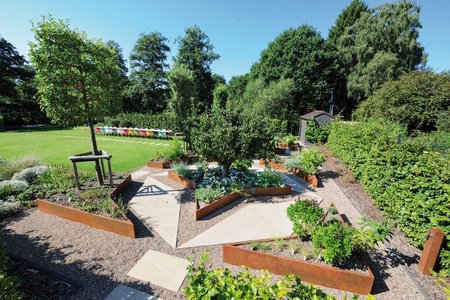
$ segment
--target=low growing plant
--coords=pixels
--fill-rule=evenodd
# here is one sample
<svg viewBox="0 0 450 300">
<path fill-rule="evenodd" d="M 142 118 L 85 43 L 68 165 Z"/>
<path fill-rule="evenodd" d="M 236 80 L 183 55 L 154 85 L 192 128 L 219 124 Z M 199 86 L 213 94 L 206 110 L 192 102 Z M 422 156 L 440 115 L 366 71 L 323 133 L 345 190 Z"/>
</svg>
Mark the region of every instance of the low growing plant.
<svg viewBox="0 0 450 300">
<path fill-rule="evenodd" d="M 202 252 L 199 262 L 195 265 L 192 259 L 189 259 L 190 263 L 187 276 L 188 284 L 183 291 L 186 298 L 195 300 L 200 299 L 206 300 L 221 299 L 242 299 L 246 300 L 261 299 L 271 300 L 280 299 L 304 299 L 331 300 L 335 299 L 333 296 L 325 294 L 324 292 L 312 285 L 307 285 L 303 284 L 298 276 L 289 275 L 274 283 L 271 283 L 271 276 L 268 272 L 263 270 L 259 277 L 251 275 L 247 268 L 237 274 L 233 274 L 228 268 L 223 269 L 207 270 L 206 263 L 209 259 L 207 252 Z"/>
<path fill-rule="evenodd" d="M 48 169 L 48 167 L 46 166 L 33 166 L 35 167 L 30 167 L 23 170 L 13 175 L 12 180 L 16 180 L 23 181 L 27 182 L 28 184 L 32 184 L 36 182 Z"/>
<path fill-rule="evenodd" d="M 264 187 L 264 188 L 273 187 L 279 187 L 284 186 L 284 182 L 282 173 L 272 171 L 270 170 L 265 170 L 262 172 L 257 173 L 257 186 Z"/>
<path fill-rule="evenodd" d="M 27 168 L 32 167 L 39 165 L 40 165 L 40 163 L 39 159 L 33 156 L 23 156 L 25 157 L 16 158 L 5 161 L 4 162 L 0 164 L 0 180 L 8 180 L 12 178 L 14 174 L 19 172 Z"/>
<path fill-rule="evenodd" d="M 187 168 L 187 164 L 183 162 L 179 162 L 172 165 L 172 170 L 177 173 L 181 175 L 186 178 L 190 179 L 192 176 L 192 171 Z"/>
<path fill-rule="evenodd" d="M 287 214 L 289 218 L 293 224 L 293 231 L 300 239 L 304 239 L 309 236 L 313 234 L 321 219 L 324 215 L 323 209 L 319 207 L 314 200 L 299 200 L 292 204 L 287 208 Z"/>
<path fill-rule="evenodd" d="M 319 167 L 325 162 L 325 158 L 324 154 L 320 152 L 316 149 L 310 149 L 300 152 L 299 159 L 300 168 L 306 173 L 312 175 L 317 174 L 318 170 Z"/>
<path fill-rule="evenodd" d="M 329 263 L 335 265 L 343 262 L 351 256 L 354 250 L 354 244 L 353 239 L 356 230 L 349 226 L 345 225 L 338 221 L 334 221 L 322 226 L 317 227 L 312 237 L 312 241 L 314 246 L 314 251 L 316 255 L 321 255 L 326 263 Z"/>
<path fill-rule="evenodd" d="M 195 195 L 198 201 L 206 203 L 210 203 L 218 199 L 224 195 L 223 190 L 219 188 L 197 188 L 195 192 Z"/>
<path fill-rule="evenodd" d="M 24 181 L 12 180 L 6 180 L 0 182 L 0 200 L 7 200 L 9 196 L 16 196 L 23 192 L 29 187 L 28 183 Z"/>
</svg>

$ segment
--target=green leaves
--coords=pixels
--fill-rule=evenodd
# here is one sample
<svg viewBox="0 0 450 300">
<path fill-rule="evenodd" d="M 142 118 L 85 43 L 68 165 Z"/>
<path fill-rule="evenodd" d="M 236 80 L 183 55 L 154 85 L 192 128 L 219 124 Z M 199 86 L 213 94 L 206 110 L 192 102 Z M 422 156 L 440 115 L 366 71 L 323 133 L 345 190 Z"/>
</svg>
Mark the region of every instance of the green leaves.
<svg viewBox="0 0 450 300">
<path fill-rule="evenodd" d="M 332 122 L 331 131 L 327 144 L 339 158 L 352 169 L 353 173 L 363 185 L 366 192 L 373 197 L 377 206 L 403 230 L 413 244 L 419 247 L 423 246 L 428 229 L 433 226 L 442 229 L 448 237 L 450 233 L 450 211 L 448 207 L 450 184 L 450 149 L 444 145 L 449 135 L 442 132 L 442 137 L 435 138 L 435 134 L 425 135 L 405 140 L 405 131 L 397 124 L 382 120 L 372 121 L 354 123 L 338 122 Z M 446 254 L 449 250 L 448 240 L 441 253 L 441 264 L 448 270 L 450 265 L 450 257 Z M 385 232 L 381 231 L 376 234 L 382 236 Z"/>
</svg>

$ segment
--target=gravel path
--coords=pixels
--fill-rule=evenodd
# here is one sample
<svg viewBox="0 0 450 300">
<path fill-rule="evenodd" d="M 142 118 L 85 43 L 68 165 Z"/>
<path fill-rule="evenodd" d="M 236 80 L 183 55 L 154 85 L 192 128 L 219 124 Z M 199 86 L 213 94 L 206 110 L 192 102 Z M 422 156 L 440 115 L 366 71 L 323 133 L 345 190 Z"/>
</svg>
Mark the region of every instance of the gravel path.
<svg viewBox="0 0 450 300">
<path fill-rule="evenodd" d="M 130 215 L 136 225 L 137 239 L 131 239 L 56 217 L 39 211 L 33 208 L 20 215 L 7 219 L 0 224 L 0 234 L 7 244 L 7 249 L 19 256 L 28 259 L 82 283 L 82 286 L 71 299 L 103 299 L 117 284 L 122 283 L 167 300 L 172 299 L 183 299 L 182 290 L 187 284 L 185 279 L 178 293 L 173 292 L 154 285 L 136 280 L 126 275 L 139 259 L 150 249 L 167 253 L 182 258 L 193 257 L 196 262 L 200 254 L 206 247 L 173 250 L 157 233 L 152 232 Z M 180 245 L 235 212 L 248 202 L 257 201 L 288 201 L 297 196 L 247 198 L 239 200 L 204 220 L 195 222 L 194 217 L 195 208 L 192 191 L 186 190 L 183 194 L 180 215 L 178 238 L 177 244 Z M 384 284 L 376 288 L 377 293 L 377 299 L 423 299 L 414 292 L 415 288 L 408 283 L 403 277 L 397 280 L 398 273 L 389 273 L 382 276 L 394 276 L 394 279 L 387 278 L 383 280 Z M 235 271 L 240 269 L 222 262 L 222 246 L 207 246 L 210 251 L 210 265 L 214 267 L 227 267 Z M 165 176 L 159 175 L 161 170 L 145 168 L 143 170 L 154 175 L 156 179 L 175 189 L 183 188 Z M 129 200 L 142 184 L 145 177 L 134 179 L 132 187 L 125 193 L 124 199 Z M 326 292 L 334 294 L 340 299 L 344 298 L 345 293 L 333 289 L 321 288 Z M 348 213 L 343 208 L 339 207 L 342 213 Z M 328 163 L 323 170 L 327 171 Z M 329 201 L 328 195 L 324 200 Z M 278 275 L 273 279 L 280 279 Z M 320 195 L 320 186 L 317 190 Z M 253 271 L 254 275 L 259 272 Z M 337 177 L 335 181 L 339 183 Z"/>
</svg>

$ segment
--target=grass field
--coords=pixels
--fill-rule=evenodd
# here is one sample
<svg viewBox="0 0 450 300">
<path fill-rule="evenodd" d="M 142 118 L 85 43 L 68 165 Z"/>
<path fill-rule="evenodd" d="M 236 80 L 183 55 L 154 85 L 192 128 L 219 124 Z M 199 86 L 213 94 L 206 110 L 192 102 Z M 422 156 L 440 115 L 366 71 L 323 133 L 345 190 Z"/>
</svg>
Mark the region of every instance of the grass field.
<svg viewBox="0 0 450 300">
<path fill-rule="evenodd" d="M 28 155 L 32 155 L 37 157 L 45 163 L 51 163 L 71 165 L 67 157 L 77 154 L 90 151 L 91 147 L 88 129 L 84 127 L 72 129 L 40 129 L 0 132 L 0 157 L 6 159 Z M 106 151 L 112 155 L 111 163 L 113 171 L 126 172 L 144 166 L 148 160 L 155 157 L 156 152 L 165 153 L 174 142 L 171 140 L 163 140 L 139 138 L 134 138 L 110 136 L 103 136 L 97 135 L 98 148 Z M 93 162 L 78 163 L 81 169 L 87 170 L 93 173 Z"/>
</svg>

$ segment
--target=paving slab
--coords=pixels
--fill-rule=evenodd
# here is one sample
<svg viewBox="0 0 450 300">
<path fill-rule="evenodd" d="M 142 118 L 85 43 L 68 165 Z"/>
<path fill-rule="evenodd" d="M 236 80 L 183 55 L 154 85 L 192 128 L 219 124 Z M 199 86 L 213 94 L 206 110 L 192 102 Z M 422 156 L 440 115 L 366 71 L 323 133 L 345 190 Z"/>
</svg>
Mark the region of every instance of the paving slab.
<svg viewBox="0 0 450 300">
<path fill-rule="evenodd" d="M 284 182 L 289 185 L 292 186 L 292 190 L 295 192 L 300 194 L 299 196 L 301 200 L 307 199 L 314 200 L 318 203 L 320 203 L 321 202 L 323 198 L 314 191 L 302 184 L 293 179 L 285 174 L 284 175 Z"/>
<path fill-rule="evenodd" d="M 152 250 L 149 250 L 136 264 L 129 272 L 127 275 L 137 279 L 151 283 L 173 291 L 177 292 L 188 272 L 186 267 L 190 264 L 187 260 Z"/>
<path fill-rule="evenodd" d="M 143 185 L 129 203 L 129 208 L 146 226 L 150 227 L 150 231 L 155 231 L 174 248 L 176 247 L 178 227 L 180 208 L 180 203 L 181 191 L 173 189 L 153 178 L 149 176 L 145 180 Z"/>
<path fill-rule="evenodd" d="M 163 300 L 161 299 L 143 292 L 125 285 L 119 284 L 119 285 L 114 288 L 114 290 L 103 300 Z"/>
<path fill-rule="evenodd" d="M 151 173 L 148 171 L 142 170 L 138 170 L 136 171 L 131 173 L 132 179 L 133 180 L 137 179 L 144 176 L 147 176 Z"/>
<path fill-rule="evenodd" d="M 288 236 L 292 234 L 292 224 L 288 218 L 286 212 L 287 207 L 295 201 L 276 203 L 249 204 L 210 228 L 195 237 L 178 248 L 187 248 L 222 244 L 247 241 L 253 240 Z"/>
</svg>

